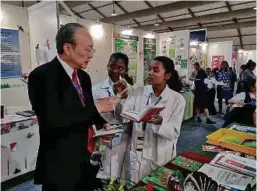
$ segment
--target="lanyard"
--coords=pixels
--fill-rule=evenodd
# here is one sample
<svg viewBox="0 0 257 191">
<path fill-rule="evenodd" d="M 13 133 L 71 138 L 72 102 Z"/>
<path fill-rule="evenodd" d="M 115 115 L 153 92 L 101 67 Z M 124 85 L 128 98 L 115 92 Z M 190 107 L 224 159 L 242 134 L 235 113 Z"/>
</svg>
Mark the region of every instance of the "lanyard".
<svg viewBox="0 0 257 191">
<path fill-rule="evenodd" d="M 146 105 L 147 106 L 148 106 L 151 98 L 153 94 L 151 93 L 150 93 L 147 100 Z M 148 122 L 143 122 L 142 126 L 143 130 L 144 131 L 145 131 L 147 123 Z M 160 96 L 156 103 L 153 105 L 155 106 L 161 101 L 162 97 Z"/>
<path fill-rule="evenodd" d="M 108 87 L 104 88 L 100 88 L 102 89 L 105 89 L 107 91 L 108 95 L 108 97 L 111 97 L 112 95 Z M 117 117 L 115 116 L 115 112 L 113 110 L 112 114 L 113 118 Z"/>
</svg>

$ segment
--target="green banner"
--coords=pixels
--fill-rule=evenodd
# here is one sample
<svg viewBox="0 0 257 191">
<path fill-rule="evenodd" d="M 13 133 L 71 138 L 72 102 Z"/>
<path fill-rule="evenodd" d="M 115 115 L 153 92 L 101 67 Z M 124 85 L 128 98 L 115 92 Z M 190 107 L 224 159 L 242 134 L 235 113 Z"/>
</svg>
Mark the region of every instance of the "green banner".
<svg viewBox="0 0 257 191">
<path fill-rule="evenodd" d="M 156 39 L 154 39 L 144 38 L 143 44 L 144 48 L 144 84 L 146 84 L 146 82 L 148 75 L 149 68 L 150 64 L 152 61 L 156 56 Z"/>
</svg>

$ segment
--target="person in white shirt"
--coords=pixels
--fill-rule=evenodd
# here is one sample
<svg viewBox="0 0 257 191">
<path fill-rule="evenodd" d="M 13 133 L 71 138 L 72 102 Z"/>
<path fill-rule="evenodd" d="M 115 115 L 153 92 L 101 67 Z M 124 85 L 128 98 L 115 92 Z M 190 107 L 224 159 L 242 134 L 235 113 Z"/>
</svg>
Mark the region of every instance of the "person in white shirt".
<svg viewBox="0 0 257 191">
<path fill-rule="evenodd" d="M 176 72 L 174 68 L 174 64 L 172 60 L 163 56 L 155 58 L 153 62 L 150 64 L 148 82 L 149 85 L 135 89 L 133 93 L 128 97 L 123 107 L 123 112 L 132 111 L 141 112 L 147 105 L 165 106 L 165 109 L 158 114 L 151 117 L 151 119 L 145 122 L 139 122 L 139 123 L 128 120 L 124 118 L 124 123 L 129 123 L 130 121 L 133 125 L 131 138 L 127 149 L 122 175 L 122 179 L 137 182 L 142 178 L 150 174 L 151 172 L 159 167 L 164 165 L 176 156 L 176 146 L 179 135 L 185 107 L 185 100 L 181 94 L 171 89 L 174 85 L 172 81 L 177 81 L 177 79 L 173 79 L 173 73 Z"/>
<path fill-rule="evenodd" d="M 216 86 L 221 85 L 226 85 L 222 82 L 218 82 L 216 79 L 215 75 L 215 71 L 211 71 L 211 69 L 210 68 L 206 68 L 206 71 L 207 77 L 208 78 L 204 79 L 204 83 L 207 84 L 208 92 L 208 99 L 209 107 L 208 107 L 210 115 L 216 115 L 216 109 L 214 104 L 215 100 L 216 92 Z"/>
<path fill-rule="evenodd" d="M 99 100 L 117 96 L 121 93 L 120 101 L 116 104 L 115 111 L 106 113 L 100 113 L 109 123 L 116 124 L 121 124 L 122 121 L 120 116 L 122 105 L 127 97 L 127 94 L 133 92 L 133 87 L 126 81 L 128 81 L 133 85 L 133 81 L 127 75 L 129 59 L 126 54 L 120 53 L 113 53 L 110 57 L 109 62 L 107 66 L 108 73 L 108 77 L 102 82 L 92 87 L 92 91 L 94 100 L 97 103 Z M 127 132 L 122 134 L 118 134 L 113 140 L 110 145 L 106 149 L 104 154 L 102 163 L 103 167 L 99 172 L 98 175 L 99 178 L 107 179 L 115 176 L 118 177 L 120 176 L 120 171 L 128 139 Z M 125 90 L 128 89 L 128 91 Z"/>
</svg>

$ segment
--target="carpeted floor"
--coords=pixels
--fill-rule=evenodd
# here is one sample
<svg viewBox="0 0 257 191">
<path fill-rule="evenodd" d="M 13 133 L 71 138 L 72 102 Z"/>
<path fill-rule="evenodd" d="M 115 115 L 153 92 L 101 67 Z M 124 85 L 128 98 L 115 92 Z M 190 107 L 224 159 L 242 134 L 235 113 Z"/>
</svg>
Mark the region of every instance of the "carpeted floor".
<svg viewBox="0 0 257 191">
<path fill-rule="evenodd" d="M 208 125 L 203 122 L 202 123 L 198 123 L 195 121 L 187 121 L 183 122 L 181 129 L 180 136 L 177 145 L 177 151 L 178 155 L 183 152 L 186 151 L 193 151 L 198 149 L 200 145 L 204 144 L 206 139 L 205 137 L 216 130 L 221 127 L 224 122 L 222 118 L 223 117 L 218 115 L 212 117 L 212 120 L 216 122 L 216 124 L 214 125 Z M 35 185 L 33 184 L 33 180 L 31 180 L 31 175 L 30 173 L 29 177 L 24 176 L 23 179 L 19 177 L 18 179 L 12 181 L 8 181 L 3 184 L 2 185 L 2 191 L 6 190 L 11 191 L 41 191 L 41 186 Z M 202 118 L 204 122 L 206 120 L 205 119 L 203 115 Z"/>
</svg>

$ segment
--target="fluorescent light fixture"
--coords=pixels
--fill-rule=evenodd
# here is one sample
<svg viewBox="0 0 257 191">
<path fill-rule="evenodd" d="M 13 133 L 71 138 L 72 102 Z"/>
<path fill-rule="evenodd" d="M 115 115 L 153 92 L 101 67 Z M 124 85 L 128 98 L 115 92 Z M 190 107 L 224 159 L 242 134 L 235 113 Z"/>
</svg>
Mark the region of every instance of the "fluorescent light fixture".
<svg viewBox="0 0 257 191">
<path fill-rule="evenodd" d="M 112 12 L 111 16 L 117 16 L 119 14 L 115 13 L 115 10 L 113 10 L 113 14 Z"/>
<path fill-rule="evenodd" d="M 252 8 L 255 10 L 257 9 L 257 7 Z"/>
<path fill-rule="evenodd" d="M 190 41 L 190 46 L 198 46 L 199 42 L 198 44 L 198 41 L 194 40 L 192 41 Z"/>
<path fill-rule="evenodd" d="M 112 9 L 113 8 L 111 16 L 117 16 L 118 15 L 115 11 L 115 6 L 114 5 L 115 5 L 113 1 L 113 5 Z"/>
<path fill-rule="evenodd" d="M 126 35 L 132 35 L 133 31 L 130 27 L 131 26 L 127 26 L 125 30 L 121 31 L 121 34 Z"/>
<path fill-rule="evenodd" d="M 102 24 L 98 23 L 93 25 L 90 27 L 90 32 L 93 37 L 93 38 L 98 39 L 102 38 L 104 34 L 103 27 L 102 29 Z"/>
<path fill-rule="evenodd" d="M 151 39 L 155 38 L 155 35 L 151 32 L 149 33 L 147 33 L 144 37 L 144 38 L 148 38 Z"/>
<path fill-rule="evenodd" d="M 207 42 L 203 42 L 198 45 L 200 46 L 207 46 L 209 44 Z"/>
<path fill-rule="evenodd" d="M 159 27 L 159 22 L 158 24 L 157 22 L 153 25 L 157 27 L 158 25 Z"/>
<path fill-rule="evenodd" d="M 133 30 L 131 29 L 125 29 L 127 30 L 123 30 L 121 33 L 121 34 L 126 35 L 132 35 Z"/>
<path fill-rule="evenodd" d="M 244 53 L 244 50 L 243 49 L 239 49 L 238 52 L 239 53 Z"/>
</svg>

